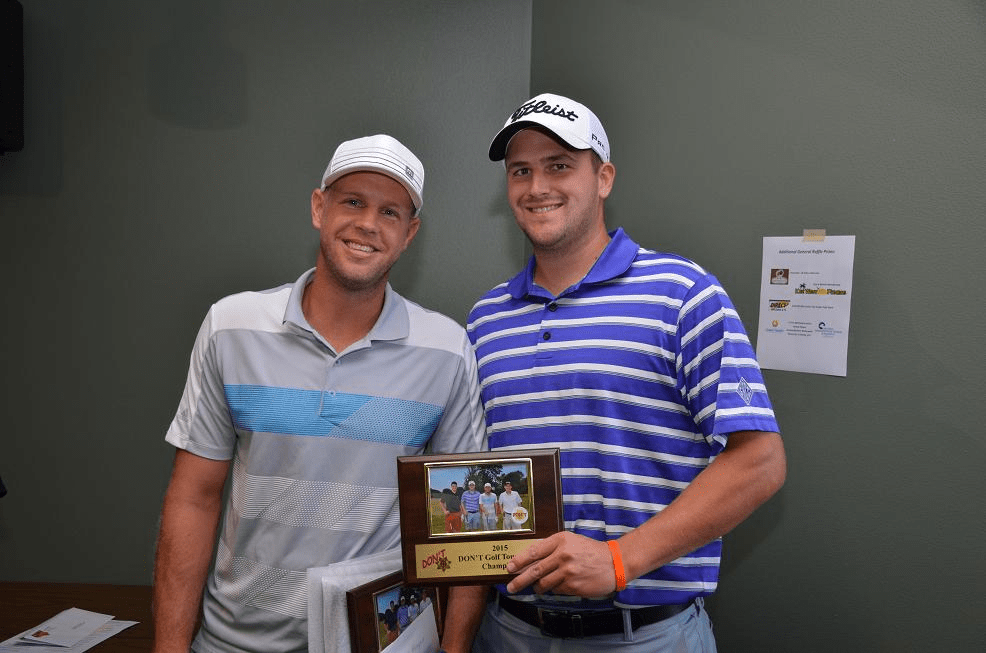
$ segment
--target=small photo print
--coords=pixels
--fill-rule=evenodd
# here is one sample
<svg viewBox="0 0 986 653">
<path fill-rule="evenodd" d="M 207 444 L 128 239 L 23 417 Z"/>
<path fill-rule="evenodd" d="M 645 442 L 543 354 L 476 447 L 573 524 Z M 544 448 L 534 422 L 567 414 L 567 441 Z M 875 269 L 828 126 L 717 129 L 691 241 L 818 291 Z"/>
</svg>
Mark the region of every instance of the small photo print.
<svg viewBox="0 0 986 653">
<path fill-rule="evenodd" d="M 770 283 L 773 285 L 787 285 L 789 282 L 789 269 L 785 268 L 776 268 L 771 270 Z"/>
<path fill-rule="evenodd" d="M 531 466 L 530 460 L 488 460 L 470 465 L 436 463 L 427 465 L 430 526 L 431 536 L 444 536 L 452 534 L 477 535 L 516 530 L 534 530 Z"/>
<path fill-rule="evenodd" d="M 436 588 L 407 586 L 402 583 L 398 585 L 379 592 L 372 597 L 377 618 L 378 651 L 388 652 L 437 650 L 439 643 L 439 618 L 438 595 Z"/>
</svg>

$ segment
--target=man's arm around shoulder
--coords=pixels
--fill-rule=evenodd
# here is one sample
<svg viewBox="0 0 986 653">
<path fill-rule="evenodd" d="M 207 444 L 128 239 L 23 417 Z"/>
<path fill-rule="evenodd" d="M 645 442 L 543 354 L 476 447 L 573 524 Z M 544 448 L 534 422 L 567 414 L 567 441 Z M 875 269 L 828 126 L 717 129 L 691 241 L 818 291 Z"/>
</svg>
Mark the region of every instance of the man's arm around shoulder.
<svg viewBox="0 0 986 653">
<path fill-rule="evenodd" d="M 164 501 L 155 564 L 153 603 L 155 637 L 154 652 L 161 653 L 168 651 L 188 652 L 198 617 L 203 588 L 212 554 L 222 505 L 222 494 L 230 462 L 207 459 L 179 449 L 176 454 L 171 477 Z"/>
</svg>

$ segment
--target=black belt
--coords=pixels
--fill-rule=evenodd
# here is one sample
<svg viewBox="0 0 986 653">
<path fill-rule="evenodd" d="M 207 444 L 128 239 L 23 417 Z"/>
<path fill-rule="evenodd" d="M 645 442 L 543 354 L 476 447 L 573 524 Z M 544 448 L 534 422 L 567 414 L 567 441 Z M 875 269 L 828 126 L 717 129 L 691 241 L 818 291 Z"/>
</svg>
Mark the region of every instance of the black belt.
<svg viewBox="0 0 986 653">
<path fill-rule="evenodd" d="M 535 606 L 524 602 L 511 599 L 501 594 L 499 598 L 499 605 L 507 612 L 531 625 L 539 628 L 544 635 L 561 638 L 580 638 L 598 635 L 624 633 L 623 611 L 619 609 L 593 610 L 559 610 Z M 652 606 L 636 609 L 629 609 L 632 630 L 636 630 L 642 626 L 665 620 L 692 607 L 693 602 L 682 604 L 675 604 Z"/>
</svg>

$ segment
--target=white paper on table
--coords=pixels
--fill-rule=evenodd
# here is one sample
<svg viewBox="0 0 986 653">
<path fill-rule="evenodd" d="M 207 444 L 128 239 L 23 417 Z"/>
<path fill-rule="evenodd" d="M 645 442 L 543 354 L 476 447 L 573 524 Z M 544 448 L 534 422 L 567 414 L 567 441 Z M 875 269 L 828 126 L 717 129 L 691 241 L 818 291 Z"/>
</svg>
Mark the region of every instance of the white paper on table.
<svg viewBox="0 0 986 653">
<path fill-rule="evenodd" d="M 23 639 L 29 642 L 64 647 L 72 646 L 93 633 L 109 621 L 113 619 L 113 615 L 98 613 L 73 607 L 60 612 L 23 636 Z"/>
<path fill-rule="evenodd" d="M 38 628 L 33 628 L 0 643 L 0 653 L 82 653 L 103 641 L 138 623 L 134 621 L 123 621 L 114 619 L 107 622 L 95 631 L 72 646 L 55 646 L 28 642 L 21 638 L 36 631 Z"/>
<path fill-rule="evenodd" d="M 756 357 L 763 368 L 833 375 L 846 377 L 855 236 L 825 236 L 822 240 L 808 241 L 801 237 L 763 237 L 763 264 Z"/>
</svg>

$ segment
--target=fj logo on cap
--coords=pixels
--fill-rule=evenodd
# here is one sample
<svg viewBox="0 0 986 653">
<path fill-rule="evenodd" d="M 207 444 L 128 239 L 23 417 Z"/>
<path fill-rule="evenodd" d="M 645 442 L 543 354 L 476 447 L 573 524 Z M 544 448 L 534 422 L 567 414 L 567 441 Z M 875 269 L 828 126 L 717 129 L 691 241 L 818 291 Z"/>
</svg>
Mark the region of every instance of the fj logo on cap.
<svg viewBox="0 0 986 653">
<path fill-rule="evenodd" d="M 566 118 L 570 121 L 574 122 L 578 119 L 578 115 L 573 111 L 566 110 L 559 105 L 552 106 L 544 100 L 536 101 L 530 101 L 518 108 L 511 116 L 511 122 L 515 122 L 526 115 L 533 113 L 543 113 L 557 116 L 562 118 Z"/>
</svg>

